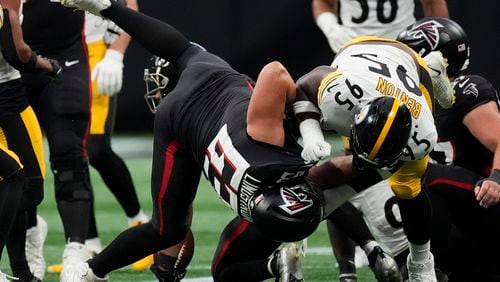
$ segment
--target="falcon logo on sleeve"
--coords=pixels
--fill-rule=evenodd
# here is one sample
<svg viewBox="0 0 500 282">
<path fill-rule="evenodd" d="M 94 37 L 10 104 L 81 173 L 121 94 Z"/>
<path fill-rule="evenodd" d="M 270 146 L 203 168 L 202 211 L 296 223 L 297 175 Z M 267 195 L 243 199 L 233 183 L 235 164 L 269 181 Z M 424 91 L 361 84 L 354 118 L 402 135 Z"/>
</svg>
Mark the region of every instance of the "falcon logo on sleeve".
<svg viewBox="0 0 500 282">
<path fill-rule="evenodd" d="M 437 46 L 439 42 L 439 31 L 438 29 L 443 27 L 443 25 L 436 21 L 432 20 L 432 21 L 425 22 L 415 27 L 407 32 L 407 35 L 412 37 L 418 39 L 424 38 L 431 48 L 430 50 L 434 50 Z"/>
<path fill-rule="evenodd" d="M 312 206 L 313 204 L 313 199 L 310 198 L 310 196 L 304 193 L 296 193 L 294 189 L 292 188 L 283 187 L 281 190 L 281 196 L 284 204 L 278 206 L 284 211 L 291 215 L 295 214 L 304 210 Z"/>
</svg>

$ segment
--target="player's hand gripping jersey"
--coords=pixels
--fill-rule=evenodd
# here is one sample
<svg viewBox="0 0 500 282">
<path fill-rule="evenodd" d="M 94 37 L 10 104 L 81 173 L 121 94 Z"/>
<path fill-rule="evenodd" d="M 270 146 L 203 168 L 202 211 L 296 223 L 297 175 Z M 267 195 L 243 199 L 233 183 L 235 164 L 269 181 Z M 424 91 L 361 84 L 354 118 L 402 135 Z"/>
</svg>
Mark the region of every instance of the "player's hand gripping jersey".
<svg viewBox="0 0 500 282">
<path fill-rule="evenodd" d="M 356 109 L 377 96 L 390 96 L 398 99 L 408 107 L 412 117 L 412 125 L 410 137 L 404 153 L 400 160 L 409 161 L 421 159 L 431 151 L 437 139 L 437 134 L 432 113 L 432 89 L 429 75 L 426 70 L 425 62 L 419 56 L 406 46 L 396 41 L 389 40 L 372 37 L 360 37 L 349 42 L 339 53 L 333 61 L 332 67 L 337 69 L 322 80 L 318 93 L 318 105 L 322 113 L 321 125 L 324 130 L 333 130 L 344 136 L 349 136 L 351 124 L 361 122 L 364 116 L 362 111 L 355 119 L 354 114 Z"/>
</svg>

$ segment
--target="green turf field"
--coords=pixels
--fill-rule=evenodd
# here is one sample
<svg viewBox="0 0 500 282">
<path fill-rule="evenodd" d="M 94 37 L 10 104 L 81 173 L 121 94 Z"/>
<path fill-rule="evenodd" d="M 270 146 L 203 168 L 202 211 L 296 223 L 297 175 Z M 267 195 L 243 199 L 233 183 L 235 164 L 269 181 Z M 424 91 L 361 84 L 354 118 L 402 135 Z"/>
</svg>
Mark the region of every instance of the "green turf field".
<svg viewBox="0 0 500 282">
<path fill-rule="evenodd" d="M 186 281 L 207 281 L 210 272 L 210 262 L 218 240 L 219 233 L 225 225 L 235 214 L 219 200 L 210 186 L 203 180 L 200 185 L 194 207 L 195 209 L 192 228 L 196 242 L 195 253 L 187 274 Z M 151 214 L 150 183 L 151 151 L 152 144 L 151 137 L 146 136 L 132 138 L 116 137 L 113 142 L 113 147 L 125 160 L 132 174 L 140 200 L 147 214 Z M 91 170 L 92 183 L 95 191 L 95 202 L 97 213 L 98 229 L 104 245 L 108 243 L 127 226 L 125 215 L 114 198 L 104 185 L 95 170 Z M 330 250 L 325 226 L 321 225 L 315 234 L 309 238 L 308 244 L 311 251 L 307 254 L 304 264 L 305 281 L 338 281 L 338 273 L 333 256 Z M 38 212 L 47 220 L 49 227 L 49 231 L 45 246 L 44 254 L 48 265 L 60 262 L 64 245 L 64 239 L 62 225 L 56 207 L 54 198 L 52 174 L 48 170 L 45 188 L 45 198 Z M 141 273 L 132 272 L 129 266 L 110 273 L 110 281 L 155 281 L 153 274 L 148 271 Z M 368 268 L 364 268 L 358 271 L 358 281 L 376 281 Z M 47 273 L 44 281 L 58 281 L 59 277 L 55 274 Z M 1 268 L 4 272 L 10 273 L 7 263 L 7 255 Z M 198 279 L 203 277 L 207 279 Z"/>
</svg>

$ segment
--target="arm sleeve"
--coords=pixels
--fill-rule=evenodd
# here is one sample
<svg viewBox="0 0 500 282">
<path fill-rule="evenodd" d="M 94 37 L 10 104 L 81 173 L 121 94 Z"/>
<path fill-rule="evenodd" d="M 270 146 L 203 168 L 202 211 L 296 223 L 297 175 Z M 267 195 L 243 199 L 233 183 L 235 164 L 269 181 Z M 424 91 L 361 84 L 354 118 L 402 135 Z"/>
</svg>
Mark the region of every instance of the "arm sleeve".
<svg viewBox="0 0 500 282">
<path fill-rule="evenodd" d="M 134 11 L 111 0 L 111 6 L 101 12 L 103 16 L 107 17 L 119 26 L 146 49 L 154 54 L 170 61 L 176 61 L 191 45 L 188 39 L 176 29 L 172 26 L 166 23 L 141 13 Z"/>
</svg>

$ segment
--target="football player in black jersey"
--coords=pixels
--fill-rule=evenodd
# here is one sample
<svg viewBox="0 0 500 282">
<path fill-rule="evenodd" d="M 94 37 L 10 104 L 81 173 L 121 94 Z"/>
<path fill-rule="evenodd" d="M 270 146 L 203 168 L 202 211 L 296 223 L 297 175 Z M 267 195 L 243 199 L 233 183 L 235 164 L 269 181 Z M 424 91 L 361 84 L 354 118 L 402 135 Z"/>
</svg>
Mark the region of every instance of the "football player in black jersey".
<svg viewBox="0 0 500 282">
<path fill-rule="evenodd" d="M 283 120 L 284 112 L 295 100 L 295 83 L 281 63 L 272 61 L 263 68 L 255 84 L 246 76 L 236 71 L 224 60 L 191 43 L 172 26 L 109 1 L 77 2 L 80 6 L 95 14 L 105 16 L 117 24 L 152 53 L 168 60 L 180 74 L 175 88 L 163 98 L 160 104 L 152 100 L 155 113 L 152 177 L 153 214 L 151 222 L 124 231 L 100 253 L 85 263 L 64 267 L 60 281 L 100 281 L 111 271 L 131 263 L 147 255 L 175 245 L 184 240 L 189 225 L 190 207 L 195 196 L 201 174 L 205 175 L 221 198 L 239 214 L 236 220 L 238 233 L 231 237 L 235 240 L 250 230 L 270 239 L 269 246 L 254 251 L 270 255 L 282 241 L 294 241 L 303 239 L 314 231 L 322 218 L 322 207 L 320 198 L 306 181 L 307 170 L 315 163 L 307 163 L 301 156 L 301 148 L 294 137 L 290 122 Z M 276 276 L 266 271 L 261 277 L 253 277 L 254 282 Z M 154 30 L 154 37 L 149 34 L 144 30 Z M 160 76 L 162 84 L 167 79 Z"/>
<path fill-rule="evenodd" d="M 500 228 L 497 223 L 500 217 L 500 208 L 497 204 L 500 200 L 500 134 L 500 104 L 497 90 L 484 78 L 477 75 L 462 75 L 469 62 L 469 45 L 466 34 L 456 22 L 443 18 L 425 18 L 408 27 L 398 38 L 416 51 L 424 54 L 435 50 L 441 52 L 448 62 L 447 73 L 454 86 L 455 104 L 447 110 L 438 105 L 434 114 L 439 138 L 438 143 L 430 156 L 440 164 L 431 164 L 424 175 L 424 186 L 429 190 L 434 209 L 433 230 L 433 251 L 436 255 L 437 266 L 450 272 L 450 281 L 500 281 L 499 260 L 497 255 L 500 249 L 497 239 L 500 235 Z M 436 43 L 430 46 L 428 38 L 434 38 Z M 462 260 L 463 257 L 474 257 L 474 260 Z M 450 242 L 459 242 L 450 247 Z"/>
<path fill-rule="evenodd" d="M 66 244 L 63 255 L 63 265 L 83 261 L 88 258 L 88 253 L 83 243 L 87 236 L 90 206 L 92 194 L 88 169 L 88 159 L 86 149 L 90 116 L 90 72 L 85 41 L 83 34 L 84 22 L 84 12 L 61 6 L 49 0 L 24 1 L 22 30 L 26 41 L 38 54 L 59 60 L 63 68 L 64 78 L 62 82 L 56 82 L 39 73 L 27 72 L 22 72 L 22 79 L 26 86 L 30 101 L 46 135 L 49 147 L 51 168 L 54 175 L 55 197 L 58 209 L 63 225 Z M 36 226 L 36 211 L 32 210 L 28 227 Z"/>
</svg>

